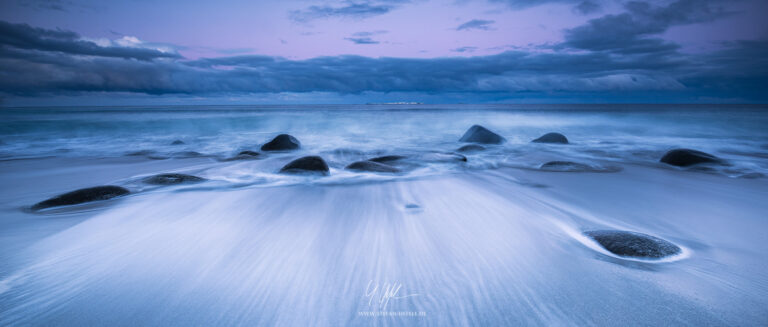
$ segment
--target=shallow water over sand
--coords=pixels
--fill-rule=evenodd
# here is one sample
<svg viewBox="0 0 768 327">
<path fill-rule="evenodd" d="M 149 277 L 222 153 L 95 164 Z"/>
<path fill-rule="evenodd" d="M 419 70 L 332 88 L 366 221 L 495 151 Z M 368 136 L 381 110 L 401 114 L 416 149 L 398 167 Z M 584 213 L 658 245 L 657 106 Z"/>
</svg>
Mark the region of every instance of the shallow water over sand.
<svg viewBox="0 0 768 327">
<path fill-rule="evenodd" d="M 762 171 L 766 164 L 760 156 L 729 155 L 720 148 L 739 138 L 759 154 L 766 136 L 747 122 L 759 118 L 710 121 L 712 113 L 687 113 L 689 138 L 670 121 L 665 128 L 652 114 L 605 113 L 612 131 L 588 128 L 600 113 L 447 112 L 446 119 L 423 126 L 424 135 L 404 133 L 417 127 L 363 132 L 378 125 L 353 113 L 345 120 L 332 114 L 300 114 L 292 124 L 319 131 L 305 134 L 298 128 L 253 129 L 253 148 L 278 131 L 290 131 L 306 146 L 300 153 L 274 154 L 263 160 L 223 162 L 217 157 L 162 159 L 122 155 L 137 147 L 105 150 L 98 144 L 46 158 L 20 159 L 24 154 L 3 148 L 11 159 L 0 163 L 0 254 L 0 325 L 297 325 L 575 325 L 765 325 L 768 321 L 768 220 L 768 179 L 741 177 L 721 171 L 701 171 L 666 167 L 650 154 L 674 146 L 695 147 L 729 159 L 734 167 Z M 482 123 L 511 140 L 494 154 L 471 154 L 466 163 L 433 163 L 401 175 L 357 174 L 343 170 L 344 164 L 391 148 L 413 153 L 457 148 L 460 135 L 471 123 Z M 655 261 L 616 257 L 582 236 L 583 230 L 614 229 L 644 233 L 668 240 L 684 249 L 682 256 Z M 78 188 L 108 184 L 122 185 L 136 192 L 128 197 L 30 214 L 25 207 L 51 196 Z M 285 177 L 274 172 L 292 157 L 326 151 L 331 169 L 330 177 Z M 161 187 L 141 184 L 141 177 L 172 171 L 188 172 L 211 179 L 201 184 Z M 534 170 L 542 161 L 563 159 L 619 168 L 606 172 L 551 172 Z M 621 140 L 635 139 L 637 149 L 624 151 L 618 157 L 591 154 L 610 134 Z M 531 145 L 526 141 L 551 130 L 565 133 L 574 147 Z M 159 149 L 180 135 L 155 132 Z M 413 313 L 417 316 L 371 317 L 370 312 Z M 578 123 L 583 129 L 550 122 L 542 116 Z M 46 133 L 17 130 L 11 140 Z M 364 152 L 329 154 L 336 148 L 359 148 Z M 230 155 L 242 145 L 230 143 L 220 156 Z M 519 127 L 516 115 L 539 127 Z M 386 287 L 399 290 L 390 299 L 384 295 Z M 348 131 L 360 129 L 368 144 Z M 318 128 L 333 120 L 340 129 Z M 191 151 L 199 144 L 185 140 Z M 621 142 L 610 151 L 629 146 Z"/>
</svg>

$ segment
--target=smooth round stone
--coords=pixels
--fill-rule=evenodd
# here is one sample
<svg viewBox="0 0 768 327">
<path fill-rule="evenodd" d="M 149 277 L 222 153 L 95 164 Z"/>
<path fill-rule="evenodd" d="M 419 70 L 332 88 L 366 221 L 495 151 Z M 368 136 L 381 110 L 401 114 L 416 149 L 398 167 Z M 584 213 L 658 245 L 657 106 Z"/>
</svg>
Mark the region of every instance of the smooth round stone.
<svg viewBox="0 0 768 327">
<path fill-rule="evenodd" d="M 261 148 L 262 151 L 289 151 L 299 149 L 300 143 L 296 138 L 290 135 L 286 134 L 280 134 L 273 139 L 269 142 L 263 145 Z"/>
<path fill-rule="evenodd" d="M 722 163 L 721 159 L 705 152 L 689 149 L 674 149 L 667 152 L 660 160 L 660 162 L 675 166 L 684 167 L 704 163 Z"/>
<path fill-rule="evenodd" d="M 569 143 L 567 139 L 563 134 L 557 133 L 548 133 L 538 138 L 533 140 L 532 142 L 539 143 L 550 143 L 563 144 L 567 144 Z"/>
<path fill-rule="evenodd" d="M 367 172 L 397 173 L 401 171 L 396 168 L 382 163 L 371 161 L 359 161 L 351 164 L 345 167 L 345 169 L 349 170 Z"/>
<path fill-rule="evenodd" d="M 247 151 L 242 151 L 236 155 L 236 156 L 224 159 L 221 161 L 230 161 L 245 160 L 249 160 L 260 159 L 262 156 L 262 154 L 258 152 L 254 151 L 246 150 Z"/>
<path fill-rule="evenodd" d="M 482 126 L 478 125 L 471 126 L 459 140 L 461 142 L 477 143 L 490 144 L 499 144 L 504 143 L 506 139 Z"/>
<path fill-rule="evenodd" d="M 325 161 L 321 157 L 317 156 L 307 156 L 292 161 L 283 167 L 280 171 L 282 173 L 294 174 L 311 173 L 319 173 L 325 175 L 329 175 L 329 168 Z"/>
<path fill-rule="evenodd" d="M 205 179 L 203 178 L 191 175 L 174 173 L 169 173 L 165 174 L 161 174 L 145 178 L 143 181 L 144 183 L 156 185 L 170 185 L 186 183 L 196 183 L 205 181 Z"/>
<path fill-rule="evenodd" d="M 57 196 L 38 203 L 32 206 L 31 209 L 35 211 L 53 207 L 79 204 L 96 201 L 105 200 L 125 195 L 130 193 L 130 191 L 122 187 L 109 185 L 106 186 L 102 186 L 80 189 Z"/>
<path fill-rule="evenodd" d="M 657 259 L 681 253 L 682 250 L 677 246 L 665 240 L 652 236 L 640 233 L 624 231 L 610 230 L 587 231 L 584 234 L 597 242 L 604 248 L 610 252 L 620 256 L 628 257 Z"/>
<path fill-rule="evenodd" d="M 540 169 L 544 170 L 563 171 L 587 171 L 594 169 L 590 166 L 585 164 L 567 161 L 550 161 L 540 166 Z"/>
<path fill-rule="evenodd" d="M 370 161 L 382 163 L 393 162 L 402 160 L 407 158 L 405 156 L 397 155 L 385 155 L 387 156 L 382 156 L 369 159 L 367 160 Z"/>
</svg>

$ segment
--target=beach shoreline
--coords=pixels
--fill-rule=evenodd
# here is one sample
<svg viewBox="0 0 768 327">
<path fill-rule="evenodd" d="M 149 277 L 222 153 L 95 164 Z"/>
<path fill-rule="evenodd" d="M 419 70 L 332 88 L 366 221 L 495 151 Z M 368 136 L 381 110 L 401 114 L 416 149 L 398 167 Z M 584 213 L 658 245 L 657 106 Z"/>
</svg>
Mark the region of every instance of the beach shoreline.
<svg viewBox="0 0 768 327">
<path fill-rule="evenodd" d="M 472 323 L 531 324 L 625 323 L 664 324 L 670 321 L 697 325 L 748 324 L 766 319 L 768 284 L 764 211 L 768 188 L 765 179 L 740 179 L 710 174 L 627 164 L 614 173 L 548 172 L 509 168 L 462 172 L 412 179 L 344 185 L 300 185 L 210 190 L 165 189 L 102 202 L 90 207 L 33 214 L 19 209 L 19 203 L 31 204 L 56 190 L 33 180 L 14 197 L 1 204 L 5 216 L 0 241 L 4 255 L 0 278 L 3 324 L 48 323 L 72 325 L 127 322 L 151 326 L 182 321 L 198 324 L 276 324 L 299 325 L 370 324 L 372 319 L 385 319 L 392 324 L 425 323 L 431 325 Z M 107 183 L 131 175 L 204 163 L 205 159 L 116 162 L 112 159 L 76 163 L 80 170 L 49 158 L 48 163 L 4 162 L 0 180 L 10 184 L 25 171 L 45 181 L 80 180 L 85 185 Z M 664 238 L 690 251 L 688 257 L 674 262 L 636 262 L 598 251 L 574 235 L 589 230 L 607 228 L 640 232 Z M 426 312 L 426 317 L 368 317 L 357 312 L 382 312 L 365 295 L 370 283 L 401 285 L 403 293 L 419 294 L 405 299 L 389 299 L 389 312 Z M 14 191 L 5 189 L 5 200 Z"/>
</svg>

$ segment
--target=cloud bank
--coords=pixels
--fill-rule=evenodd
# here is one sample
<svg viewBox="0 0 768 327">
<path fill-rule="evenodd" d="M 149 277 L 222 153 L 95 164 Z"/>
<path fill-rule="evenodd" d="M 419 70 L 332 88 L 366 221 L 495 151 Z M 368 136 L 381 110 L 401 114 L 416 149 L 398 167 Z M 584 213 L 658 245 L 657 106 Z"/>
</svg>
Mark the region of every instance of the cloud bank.
<svg viewBox="0 0 768 327">
<path fill-rule="evenodd" d="M 572 95 L 577 98 L 590 100 L 620 96 L 656 102 L 675 101 L 727 101 L 768 102 L 768 40 L 734 41 L 721 44 L 719 50 L 694 54 L 681 52 L 678 45 L 661 37 L 670 27 L 712 21 L 729 14 L 718 7 L 716 1 L 707 2 L 678 0 L 662 7 L 640 2 L 627 2 L 624 12 L 595 18 L 580 26 L 564 31 L 564 41 L 535 51 L 518 50 L 483 56 L 431 58 L 427 59 L 350 56 L 319 57 L 305 60 L 291 60 L 279 57 L 248 55 L 188 60 L 171 51 L 161 51 L 132 38 L 106 42 L 90 41 L 70 31 L 37 28 L 22 24 L 0 23 L 0 93 L 7 95 L 27 97 L 104 92 L 157 95 L 188 95 L 197 96 L 289 93 L 355 95 L 371 93 L 426 94 L 437 97 L 441 94 L 472 94 L 474 98 L 497 99 Z M 385 31 L 354 33 L 348 40 L 360 44 L 377 43 L 372 37 Z M 472 52 L 474 47 L 466 46 L 452 50 L 458 52 Z M 488 26 L 487 21 L 468 26 Z"/>
</svg>

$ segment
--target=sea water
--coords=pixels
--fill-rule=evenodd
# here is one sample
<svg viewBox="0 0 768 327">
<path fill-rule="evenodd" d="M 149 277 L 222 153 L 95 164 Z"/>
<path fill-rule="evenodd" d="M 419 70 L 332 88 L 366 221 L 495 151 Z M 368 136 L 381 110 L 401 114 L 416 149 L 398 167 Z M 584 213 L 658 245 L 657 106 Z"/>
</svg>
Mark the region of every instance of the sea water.
<svg viewBox="0 0 768 327">
<path fill-rule="evenodd" d="M 768 108 L 763 106 L 595 105 L 368 105 L 360 106 L 233 106 L 66 108 L 0 108 L 0 325 L 436 325 L 765 325 L 768 321 L 768 223 L 766 218 L 768 191 Z M 627 230 L 660 237 L 681 247 L 682 254 L 657 261 L 615 256 L 582 234 L 597 229 Z M 73 189 L 104 184 L 120 185 L 133 191 L 125 198 L 31 213 L 31 204 Z M 472 124 L 480 124 L 505 137 L 508 142 L 466 155 L 467 161 L 441 159 L 464 144 L 457 141 Z M 424 159 L 398 174 L 358 173 L 343 168 L 351 162 L 389 153 Z M 678 168 L 658 162 L 667 150 L 680 147 L 699 149 L 725 159 L 726 165 Z M 226 161 L 242 150 L 255 150 L 280 132 L 295 135 L 303 147 L 296 152 L 271 153 L 258 160 Z M 291 176 L 278 173 L 281 166 L 302 155 L 321 155 L 332 169 L 329 176 Z M 207 178 L 205 183 L 163 187 L 143 184 L 142 178 L 164 172 L 183 172 Z M 580 171 L 541 171 L 539 165 L 552 160 L 580 162 L 591 168 Z M 569 145 L 536 144 L 529 141 L 550 131 L 566 134 Z"/>
</svg>

